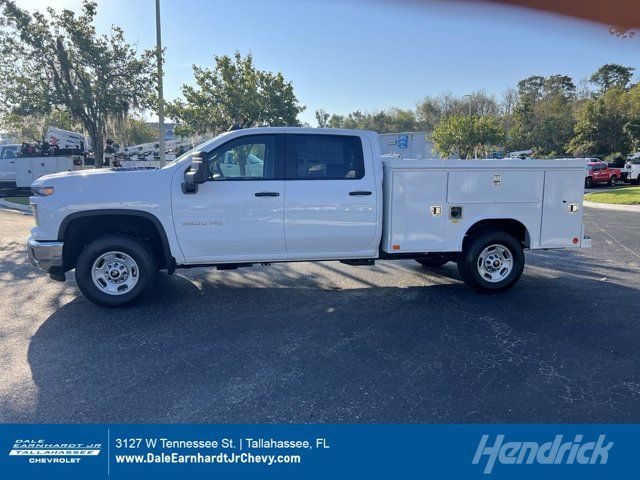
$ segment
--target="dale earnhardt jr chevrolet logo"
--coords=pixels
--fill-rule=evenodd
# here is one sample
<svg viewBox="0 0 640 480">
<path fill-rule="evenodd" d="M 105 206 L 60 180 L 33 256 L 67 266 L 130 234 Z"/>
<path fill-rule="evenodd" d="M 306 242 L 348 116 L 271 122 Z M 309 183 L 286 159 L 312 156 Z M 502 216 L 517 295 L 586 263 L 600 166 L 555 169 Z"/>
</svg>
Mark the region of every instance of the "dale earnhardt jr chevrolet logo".
<svg viewBox="0 0 640 480">
<path fill-rule="evenodd" d="M 182 222 L 182 226 L 188 226 L 186 227 L 197 226 L 220 226 L 224 223 L 221 221 L 184 221 L 186 222 Z"/>
</svg>

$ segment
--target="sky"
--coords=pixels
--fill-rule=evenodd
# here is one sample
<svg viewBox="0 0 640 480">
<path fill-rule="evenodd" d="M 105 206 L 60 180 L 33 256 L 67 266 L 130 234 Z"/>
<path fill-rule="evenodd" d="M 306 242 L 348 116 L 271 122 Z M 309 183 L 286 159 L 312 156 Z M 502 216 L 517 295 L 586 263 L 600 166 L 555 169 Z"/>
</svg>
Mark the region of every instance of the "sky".
<svg viewBox="0 0 640 480">
<path fill-rule="evenodd" d="M 509 87 L 530 75 L 567 74 L 578 83 L 606 62 L 640 67 L 640 34 L 630 40 L 610 36 L 606 26 L 517 8 L 476 2 L 387 0 L 161 0 L 163 45 L 166 49 L 164 87 L 166 99 L 178 98 L 182 84 L 193 83 L 192 65 L 212 66 L 214 55 L 252 52 L 256 66 L 261 69 L 280 72 L 293 84 L 296 95 L 306 109 L 300 116 L 301 121 L 316 125 L 314 112 L 321 107 L 331 113 L 344 114 L 354 110 L 369 111 L 391 107 L 413 108 L 421 98 L 447 91 L 460 96 L 482 88 L 498 97 Z M 114 24 L 123 27 L 127 39 L 141 50 L 155 47 L 155 0 L 98 0 L 97 29 L 104 34 Z M 30 9 L 47 7 L 79 9 L 81 0 L 17 0 L 19 5 Z"/>
</svg>

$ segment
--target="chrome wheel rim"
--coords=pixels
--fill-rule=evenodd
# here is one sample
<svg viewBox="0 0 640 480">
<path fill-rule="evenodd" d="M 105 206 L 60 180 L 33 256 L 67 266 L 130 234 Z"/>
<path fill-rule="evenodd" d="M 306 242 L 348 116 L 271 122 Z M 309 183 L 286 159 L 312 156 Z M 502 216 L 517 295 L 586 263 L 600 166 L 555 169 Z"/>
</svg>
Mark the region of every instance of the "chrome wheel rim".
<svg viewBox="0 0 640 480">
<path fill-rule="evenodd" d="M 92 265 L 92 279 L 95 286 L 102 292 L 106 294 L 115 296 L 122 295 L 132 290 L 138 282 L 139 278 L 139 269 L 137 264 L 133 258 L 125 253 L 118 251 L 110 251 L 99 256 Z"/>
<path fill-rule="evenodd" d="M 478 257 L 477 266 L 478 272 L 483 279 L 491 283 L 497 283 L 507 278 L 513 269 L 514 262 L 512 253 L 508 248 L 503 245 L 498 244 L 494 244 L 485 248 Z"/>
</svg>

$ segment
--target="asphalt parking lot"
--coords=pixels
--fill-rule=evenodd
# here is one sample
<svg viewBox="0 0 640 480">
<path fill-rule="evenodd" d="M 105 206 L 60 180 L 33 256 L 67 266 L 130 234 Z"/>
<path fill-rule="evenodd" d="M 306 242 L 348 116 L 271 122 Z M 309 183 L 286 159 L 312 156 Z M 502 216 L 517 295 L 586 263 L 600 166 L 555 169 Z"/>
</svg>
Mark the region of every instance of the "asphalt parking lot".
<svg viewBox="0 0 640 480">
<path fill-rule="evenodd" d="M 33 220 L 28 216 L 0 210 L 0 422 L 345 422 L 640 422 L 640 214 L 587 209 L 585 223 L 594 240 L 592 250 L 528 252 L 524 276 L 515 288 L 502 295 L 476 295 L 460 282 L 454 264 L 429 272 L 412 261 L 380 262 L 374 267 L 351 267 L 332 262 L 290 264 L 222 272 L 203 269 L 185 270 L 172 277 L 162 273 L 153 294 L 137 307 L 107 311 L 84 300 L 76 289 L 72 273 L 65 284 L 52 281 L 27 264 L 23 244 Z"/>
</svg>

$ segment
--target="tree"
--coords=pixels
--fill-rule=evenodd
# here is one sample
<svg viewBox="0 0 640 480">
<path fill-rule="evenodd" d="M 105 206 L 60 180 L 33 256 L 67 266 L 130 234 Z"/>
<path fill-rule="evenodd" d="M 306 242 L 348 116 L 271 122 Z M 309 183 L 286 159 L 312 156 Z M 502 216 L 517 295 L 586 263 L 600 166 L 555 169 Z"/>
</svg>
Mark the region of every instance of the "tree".
<svg viewBox="0 0 640 480">
<path fill-rule="evenodd" d="M 42 141 L 47 127 L 51 125 L 62 129 L 76 131 L 80 129 L 80 127 L 67 110 L 58 110 L 56 109 L 45 115 L 22 115 L 7 113 L 2 119 L 2 124 L 3 128 L 15 134 L 19 142 L 25 142 Z"/>
<path fill-rule="evenodd" d="M 123 146 L 139 145 L 140 144 L 153 142 L 158 140 L 158 130 L 147 123 L 143 120 L 138 118 L 128 118 L 114 127 L 114 139 Z"/>
<path fill-rule="evenodd" d="M 131 44 L 126 43 L 122 29 L 113 26 L 109 35 L 97 35 L 94 24 L 97 6 L 94 1 L 84 0 L 80 14 L 65 9 L 58 13 L 48 7 L 46 15 L 40 12 L 30 13 L 17 7 L 13 0 L 0 0 L 4 15 L 0 25 L 0 106 L 3 114 L 24 115 L 45 115 L 58 108 L 67 110 L 73 119 L 79 123 L 90 136 L 96 159 L 96 168 L 102 165 L 106 125 L 111 119 L 125 118 L 131 110 L 150 107 L 156 82 L 153 66 L 153 52 L 148 51 L 139 55 Z"/>
<path fill-rule="evenodd" d="M 214 69 L 204 68 L 194 65 L 193 69 L 196 86 L 185 85 L 181 88 L 184 99 L 175 100 L 167 105 L 167 115 L 180 123 L 177 134 L 185 136 L 195 134 L 216 134 L 227 130 L 233 125 L 243 128 L 266 125 L 275 126 L 300 125 L 296 116 L 305 109 L 299 103 L 294 93 L 292 84 L 286 81 L 281 73 L 273 73 L 256 69 L 251 53 L 244 57 L 237 51 L 232 58 L 227 55 L 214 57 Z"/>
<path fill-rule="evenodd" d="M 416 112 L 419 128 L 431 133 L 440 120 L 445 117 L 453 115 L 497 115 L 499 111 L 499 106 L 494 96 L 488 94 L 483 90 L 478 90 L 468 95 L 460 97 L 448 92 L 443 93 L 437 96 L 428 96 L 418 103 Z"/>
<path fill-rule="evenodd" d="M 600 87 L 601 93 L 611 88 L 627 88 L 629 84 L 635 68 L 633 67 L 627 67 L 617 64 L 605 64 L 598 69 L 590 78 L 590 81 Z"/>
<path fill-rule="evenodd" d="M 518 82 L 517 93 L 517 99 L 510 120 L 506 146 L 510 149 L 519 150 L 533 148 L 540 155 L 553 156 L 564 153 L 566 144 L 572 136 L 574 123 L 573 106 L 575 99 L 575 85 L 570 77 L 563 75 L 552 75 L 548 77 L 538 76 L 531 76 Z"/>
<path fill-rule="evenodd" d="M 327 128 L 329 125 L 330 114 L 329 114 L 323 109 L 318 109 L 320 110 L 316 110 L 315 115 L 318 126 L 318 128 Z"/>
<path fill-rule="evenodd" d="M 316 111 L 316 119 L 320 128 L 342 128 L 372 130 L 381 133 L 397 133 L 405 131 L 416 131 L 419 127 L 414 111 L 394 107 L 387 110 L 380 110 L 369 113 L 364 113 L 358 110 L 350 113 L 345 116 L 334 114 L 330 115 L 325 111 L 321 109 Z"/>
<path fill-rule="evenodd" d="M 568 150 L 573 153 L 578 155 L 617 152 L 627 153 L 633 148 L 640 147 L 640 84 L 628 90 L 617 87 L 610 88 L 601 95 L 584 102 L 579 108 L 576 114 L 575 134 L 569 143 Z"/>
<path fill-rule="evenodd" d="M 452 115 L 442 119 L 436 126 L 431 136 L 436 150 L 442 156 L 447 157 L 459 155 L 463 159 L 487 153 L 490 148 L 499 144 L 503 141 L 503 131 L 498 118 L 494 116 L 460 115 Z"/>
</svg>

